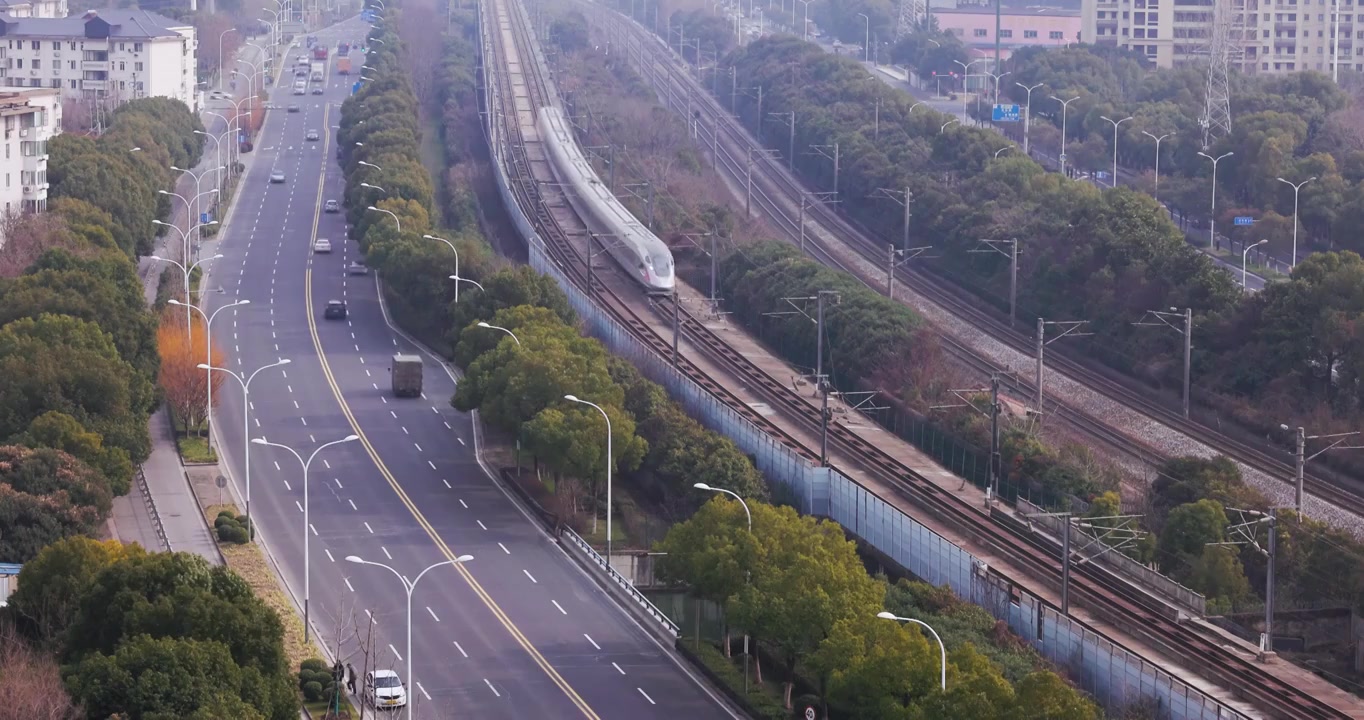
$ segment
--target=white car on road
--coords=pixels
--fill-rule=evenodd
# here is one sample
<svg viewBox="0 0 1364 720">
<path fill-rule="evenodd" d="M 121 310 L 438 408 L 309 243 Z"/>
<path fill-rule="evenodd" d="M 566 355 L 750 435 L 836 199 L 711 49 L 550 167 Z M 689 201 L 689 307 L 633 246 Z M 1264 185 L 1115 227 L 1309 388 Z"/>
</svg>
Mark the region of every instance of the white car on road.
<svg viewBox="0 0 1364 720">
<path fill-rule="evenodd" d="M 376 709 L 393 709 L 405 707 L 407 703 L 406 693 L 402 683 L 395 672 L 391 670 L 378 670 L 366 674 L 364 682 L 364 700 Z"/>
</svg>

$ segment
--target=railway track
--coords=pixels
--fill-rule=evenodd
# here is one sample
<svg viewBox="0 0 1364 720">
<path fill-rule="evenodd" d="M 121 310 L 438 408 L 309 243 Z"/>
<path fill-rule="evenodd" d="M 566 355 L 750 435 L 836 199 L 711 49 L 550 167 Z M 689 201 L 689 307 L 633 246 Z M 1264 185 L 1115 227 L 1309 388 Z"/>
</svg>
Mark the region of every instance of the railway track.
<svg viewBox="0 0 1364 720">
<path fill-rule="evenodd" d="M 606 311 L 662 357 L 671 356 L 671 342 L 654 331 L 641 315 L 638 306 L 648 304 L 626 279 L 594 274 L 570 238 L 583 234 L 587 227 L 566 199 L 547 197 L 540 190 L 555 181 L 544 148 L 534 133 L 534 111 L 552 99 L 533 52 L 534 43 L 522 11 L 509 0 L 491 0 L 490 44 L 498 71 L 498 113 L 489 113 L 490 123 L 502 119 L 510 161 L 507 168 L 516 200 L 528 215 L 552 259 L 570 281 L 594 297 Z M 1100 567 L 1085 565 L 1072 570 L 1072 596 L 1092 608 L 1116 615 L 1129 631 L 1202 667 L 1209 676 L 1281 718 L 1339 718 L 1346 717 L 1242 657 L 1165 616 L 1163 604 Z M 989 518 L 836 422 L 829 425 L 830 447 L 856 458 L 900 497 L 923 508 L 1043 579 L 1060 577 L 1060 557 L 1056 548 L 1032 533 L 1017 532 Z M 819 427 L 820 412 L 783 383 L 748 361 L 690 313 L 672 306 L 672 299 L 654 299 L 655 310 L 675 316 L 686 339 L 808 429 Z M 737 412 L 814 463 L 818 455 L 747 404 L 681 354 L 677 356 L 677 368 L 731 406 Z M 1007 577 L 1005 581 L 1028 591 L 1027 585 Z"/>
<path fill-rule="evenodd" d="M 1065 352 L 1049 352 L 1046 365 L 1112 400 L 1137 411 L 1245 465 L 1292 485 L 1295 469 L 1278 456 L 1189 419 L 1153 397 L 1152 389 L 1116 379 Z M 721 164 L 736 182 L 744 183 L 748 148 L 761 148 L 710 92 L 695 83 L 680 60 L 668 52 L 664 64 L 671 93 L 689 94 L 711 116 L 713 124 L 695 123 L 700 143 L 716 150 Z M 912 267 L 898 267 L 895 278 L 953 315 L 1026 356 L 1035 351 L 1035 339 L 1018 331 L 964 288 L 951 281 Z M 753 201 L 788 237 L 801 237 L 797 208 L 804 186 L 787 168 L 762 152 L 753 162 Z M 1047 411 L 1108 446 L 1150 463 L 1167 458 L 1163 452 L 1113 429 L 1109 423 L 1063 401 L 1051 397 Z M 824 204 L 806 205 L 807 219 L 818 222 L 839 241 L 879 268 L 885 261 L 886 244 L 875 240 L 875 233 Z M 1329 503 L 1364 517 L 1364 483 L 1342 478 L 1304 474 L 1305 491 Z M 849 267 L 807 230 L 804 234 L 808 250 L 822 263 L 844 270 L 878 291 L 881 278 L 867 278 L 865 272 Z M 985 374 L 999 369 L 992 361 L 944 333 L 942 343 L 953 356 Z M 1008 374 L 1002 378 L 1006 387 L 1025 397 L 1035 396 L 1035 384 Z M 714 127 L 721 128 L 718 143 L 713 139 Z"/>
</svg>

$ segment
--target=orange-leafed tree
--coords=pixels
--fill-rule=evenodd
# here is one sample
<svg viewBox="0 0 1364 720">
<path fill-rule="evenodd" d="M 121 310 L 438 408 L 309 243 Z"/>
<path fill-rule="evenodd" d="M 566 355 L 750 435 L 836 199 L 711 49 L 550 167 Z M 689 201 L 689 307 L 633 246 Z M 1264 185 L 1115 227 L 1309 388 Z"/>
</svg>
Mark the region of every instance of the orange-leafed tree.
<svg viewBox="0 0 1364 720">
<path fill-rule="evenodd" d="M 161 316 L 157 337 L 161 361 L 159 380 L 170 408 L 187 433 L 193 428 L 199 427 L 207 412 L 207 384 L 212 381 L 215 403 L 220 393 L 223 377 L 221 373 L 210 374 L 197 366 L 206 362 L 206 338 L 204 325 L 198 314 L 191 311 L 191 321 L 187 330 L 185 316 L 186 308 L 167 305 Z M 223 367 L 223 354 L 215 347 L 209 365 Z"/>
</svg>

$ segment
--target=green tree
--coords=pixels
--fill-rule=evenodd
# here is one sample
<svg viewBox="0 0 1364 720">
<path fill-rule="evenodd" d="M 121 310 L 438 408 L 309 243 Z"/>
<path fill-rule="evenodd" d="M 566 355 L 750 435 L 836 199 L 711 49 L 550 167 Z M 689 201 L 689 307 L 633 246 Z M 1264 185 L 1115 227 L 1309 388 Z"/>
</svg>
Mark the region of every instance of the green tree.
<svg viewBox="0 0 1364 720">
<path fill-rule="evenodd" d="M 1097 720 L 1102 716 L 1097 706 L 1054 672 L 1043 670 L 1029 674 L 1015 688 L 1014 708 L 1008 715 L 1008 720 Z"/>
<path fill-rule="evenodd" d="M 36 417 L 53 410 L 71 416 L 103 438 L 106 447 L 122 448 L 135 463 L 146 459 L 150 449 L 147 425 L 153 390 L 151 384 L 120 357 L 110 337 L 92 323 L 68 316 L 44 315 L 19 319 L 0 327 L 0 375 L 8 379 L 0 385 L 0 437 L 11 437 L 26 430 Z"/>
<path fill-rule="evenodd" d="M 136 544 L 124 545 L 115 540 L 101 542 L 87 537 L 76 536 L 58 540 L 46 546 L 24 565 L 19 578 L 18 587 L 9 599 L 10 606 L 24 622 L 28 623 L 44 641 L 55 644 L 77 617 L 81 599 L 96 577 L 103 569 L 124 558 L 143 555 L 145 551 Z"/>
<path fill-rule="evenodd" d="M 62 538 L 93 531 L 106 520 L 111 508 L 111 497 L 106 478 L 66 453 L 48 448 L 34 449 L 12 445 L 0 447 L 0 527 L 6 530 L 0 536 L 0 562 L 23 563 L 36 556 L 43 547 Z"/>
<path fill-rule="evenodd" d="M 69 454 L 103 474 L 112 494 L 116 496 L 126 495 L 130 488 L 134 470 L 133 465 L 126 451 L 122 448 L 103 446 L 103 439 L 98 433 L 88 430 L 73 417 L 57 411 L 50 411 L 35 418 L 24 433 L 11 438 L 10 443 L 35 448 L 52 448 Z"/>
<path fill-rule="evenodd" d="M 225 717 L 282 720 L 281 716 L 247 701 L 262 695 L 264 680 L 258 672 L 246 670 L 235 664 L 226 646 L 219 642 L 173 637 L 156 638 L 142 635 L 123 642 L 112 654 L 95 653 L 64 669 L 66 684 L 72 695 L 93 718 L 120 715 L 159 720 L 177 718 L 218 718 Z"/>
<path fill-rule="evenodd" d="M 906 716 L 905 699 L 922 697 L 940 692 L 940 655 L 937 643 L 915 628 L 869 616 L 858 616 L 841 619 L 807 662 L 827 684 L 826 699 L 850 717 L 865 718 L 897 718 Z"/>
<path fill-rule="evenodd" d="M 1234 550 L 1226 546 L 1206 546 L 1192 561 L 1191 566 L 1179 575 L 1190 588 L 1204 594 L 1214 607 L 1229 609 L 1252 595 L 1242 563 Z"/>
<path fill-rule="evenodd" d="M 175 637 L 224 643 L 237 665 L 254 668 L 266 676 L 278 676 L 287 684 L 287 665 L 282 644 L 283 626 L 277 614 L 254 595 L 248 585 L 230 569 L 210 566 L 201 558 L 183 552 L 129 557 L 102 570 L 85 594 L 68 638 L 67 657 L 74 659 L 92 652 L 110 653 L 129 638 L 144 634 L 156 637 Z"/>
<path fill-rule="evenodd" d="M 749 582 L 732 602 L 734 621 L 771 646 L 785 673 L 785 703 L 790 708 L 796 665 L 818 648 L 840 619 L 874 615 L 881 609 L 885 586 L 868 576 L 851 542 L 836 523 L 798 515 L 793 508 L 750 503 L 760 558 Z"/>
<path fill-rule="evenodd" d="M 1175 507 L 1168 515 L 1159 543 L 1159 563 L 1167 573 L 1175 569 L 1181 569 L 1190 559 L 1202 556 L 1206 545 L 1223 541 L 1228 521 L 1222 505 L 1214 500 L 1205 499 Z"/>
<path fill-rule="evenodd" d="M 25 317 L 34 318 L 45 313 L 67 315 L 94 323 L 111 336 L 121 357 L 150 379 L 154 378 L 157 362 L 154 319 L 146 309 L 141 284 L 131 263 L 124 257 L 105 255 L 83 260 L 61 249 L 48 251 L 21 277 L 11 280 L 0 280 L 0 325 Z"/>
<path fill-rule="evenodd" d="M 756 541 L 748 532 L 747 515 L 739 503 L 717 496 L 705 504 L 690 518 L 671 527 L 664 539 L 657 544 L 658 558 L 657 572 L 662 581 L 686 585 L 695 596 L 714 602 L 727 611 L 730 600 L 737 595 L 753 571 L 757 553 Z M 724 651 L 727 657 L 730 653 L 729 633 L 726 627 Z"/>
</svg>

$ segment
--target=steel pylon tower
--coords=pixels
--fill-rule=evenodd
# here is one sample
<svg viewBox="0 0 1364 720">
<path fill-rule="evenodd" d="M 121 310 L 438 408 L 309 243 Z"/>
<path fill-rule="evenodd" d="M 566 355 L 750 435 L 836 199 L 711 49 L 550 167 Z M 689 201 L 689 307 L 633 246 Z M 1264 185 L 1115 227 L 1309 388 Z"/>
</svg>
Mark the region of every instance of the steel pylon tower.
<svg viewBox="0 0 1364 720">
<path fill-rule="evenodd" d="M 921 20 L 925 17 L 927 9 L 927 0 L 897 0 L 897 21 L 894 39 L 898 40 L 911 33 Z"/>
<path fill-rule="evenodd" d="M 1215 0 L 1213 25 L 1211 29 L 1207 51 L 1209 60 L 1204 109 L 1200 121 L 1204 134 L 1203 145 L 1205 149 L 1211 146 L 1216 139 L 1230 134 L 1232 126 L 1230 106 L 1229 68 L 1234 54 L 1239 54 L 1240 33 L 1236 31 L 1239 24 L 1237 15 L 1232 5 L 1234 0 Z"/>
</svg>

